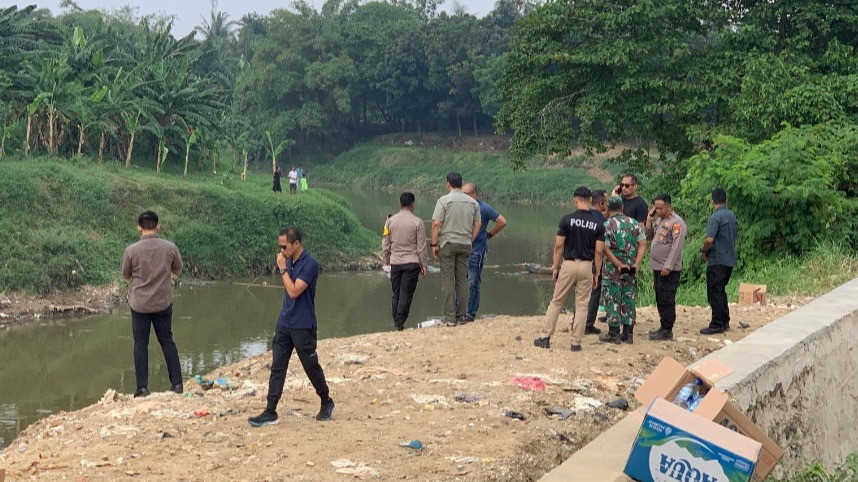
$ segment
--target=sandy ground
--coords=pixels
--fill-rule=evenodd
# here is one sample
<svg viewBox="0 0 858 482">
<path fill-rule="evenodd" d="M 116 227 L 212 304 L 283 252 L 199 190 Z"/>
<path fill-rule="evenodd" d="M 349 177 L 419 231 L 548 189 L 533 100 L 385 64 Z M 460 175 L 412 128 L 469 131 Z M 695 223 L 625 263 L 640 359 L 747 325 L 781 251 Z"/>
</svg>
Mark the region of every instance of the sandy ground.
<svg viewBox="0 0 858 482">
<path fill-rule="evenodd" d="M 117 285 L 110 285 L 101 287 L 85 286 L 77 289 L 53 292 L 49 295 L 42 296 L 21 292 L 0 293 L 0 330 L 15 325 L 37 321 L 41 319 L 94 314 L 109 312 L 126 302 L 126 290 L 122 289 Z"/>
<path fill-rule="evenodd" d="M 320 341 L 318 351 L 337 405 L 333 422 L 317 422 L 312 418 L 320 405 L 296 358 L 292 359 L 278 425 L 253 429 L 245 420 L 264 409 L 270 353 L 224 367 L 207 378 L 228 377 L 234 388 L 204 390 L 191 379 L 185 383 L 190 394 L 157 393 L 141 400 L 109 391 L 101 402 L 75 412 L 55 414 L 29 427 L 0 455 L 0 466 L 11 480 L 29 479 L 90 481 L 134 478 L 144 480 L 345 480 L 356 477 L 379 480 L 536 480 L 623 416 L 624 411 L 604 405 L 622 396 L 635 408 L 634 390 L 665 355 L 686 364 L 740 338 L 790 310 L 784 307 L 732 307 L 733 329 L 725 335 L 701 336 L 696 331 L 708 323 L 708 308 L 679 307 L 674 342 L 650 342 L 645 333 L 658 326 L 654 308 L 640 309 L 635 345 L 605 345 L 592 336 L 585 337 L 583 352 L 569 352 L 569 332 L 555 334 L 550 351 L 531 345 L 542 323 L 542 317 L 495 317 L 459 327 L 435 327 Z M 514 377 L 539 377 L 545 389 L 528 390 L 511 383 Z M 548 406 L 571 411 L 569 418 L 546 414 Z M 398 445 L 419 439 L 422 451 Z M 525 420 L 504 416 L 507 411 L 518 412 Z M 566 326 L 572 318 L 563 314 L 559 326 Z"/>
</svg>

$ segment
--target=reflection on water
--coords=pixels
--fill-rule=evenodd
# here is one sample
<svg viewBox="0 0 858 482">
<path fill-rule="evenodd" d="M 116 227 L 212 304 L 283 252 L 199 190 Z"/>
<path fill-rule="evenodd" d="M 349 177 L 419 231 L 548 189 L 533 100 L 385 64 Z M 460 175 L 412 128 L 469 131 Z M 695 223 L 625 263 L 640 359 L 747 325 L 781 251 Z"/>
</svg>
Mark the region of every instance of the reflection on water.
<svg viewBox="0 0 858 482">
<path fill-rule="evenodd" d="M 75 410 L 98 400 L 109 387 L 130 394 L 134 388 L 130 318 L 127 307 L 114 314 L 14 328 L 0 334 L 0 447 L 11 442 L 15 435 L 33 421 L 60 410 Z M 183 286 L 175 292 L 173 330 L 180 354 L 183 373 L 186 378 L 266 351 L 284 294 L 277 276 L 256 279 Z M 543 313 L 551 295 L 552 285 L 548 278 L 525 274 L 520 262 L 549 263 L 557 223 L 568 208 L 557 206 L 525 206 L 493 202 L 494 207 L 510 222 L 505 232 L 490 241 L 490 250 L 483 276 L 480 314 L 534 315 Z M 392 329 L 389 280 L 380 272 L 323 273 L 318 283 L 317 308 L 320 338 L 340 337 Z M 398 211 L 398 194 L 339 189 L 365 226 L 379 232 L 388 213 Z M 407 326 L 442 314 L 438 274 L 431 273 L 419 283 Z M 150 343 L 150 388 L 156 391 L 169 389 L 163 357 L 154 335 Z M 418 195 L 416 215 L 429 220 L 438 194 L 430 196 Z M 308 251 L 313 251 L 312 240 L 306 240 Z"/>
</svg>

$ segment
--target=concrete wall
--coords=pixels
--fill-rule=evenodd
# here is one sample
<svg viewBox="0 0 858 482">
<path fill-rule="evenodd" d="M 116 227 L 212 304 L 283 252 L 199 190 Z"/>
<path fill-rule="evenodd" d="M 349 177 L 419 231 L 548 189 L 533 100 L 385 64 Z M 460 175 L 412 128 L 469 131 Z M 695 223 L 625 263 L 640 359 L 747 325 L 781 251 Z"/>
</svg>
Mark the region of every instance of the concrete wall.
<svg viewBox="0 0 858 482">
<path fill-rule="evenodd" d="M 799 309 L 774 321 L 734 344 L 713 353 L 703 359 L 715 358 L 731 366 L 736 371 L 716 383 L 716 387 L 730 394 L 733 403 L 742 410 L 785 451 L 784 457 L 772 475 L 779 476 L 789 473 L 813 460 L 820 460 L 830 469 L 851 453 L 858 451 L 858 277 Z M 629 480 L 621 473 L 640 424 L 628 417 L 571 456 L 567 461 L 543 477 L 543 481 L 620 481 Z"/>
</svg>

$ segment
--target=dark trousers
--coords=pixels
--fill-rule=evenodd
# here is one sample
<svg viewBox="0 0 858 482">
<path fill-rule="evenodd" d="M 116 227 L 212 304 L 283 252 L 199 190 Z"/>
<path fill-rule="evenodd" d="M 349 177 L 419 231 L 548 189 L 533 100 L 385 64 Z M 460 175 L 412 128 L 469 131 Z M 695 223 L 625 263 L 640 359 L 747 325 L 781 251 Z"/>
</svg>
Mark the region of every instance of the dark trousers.
<svg viewBox="0 0 858 482">
<path fill-rule="evenodd" d="M 602 290 L 602 277 L 600 272 L 600 276 L 598 279 L 596 288 L 592 290 L 588 305 L 588 312 L 586 320 L 586 327 L 594 327 L 597 316 Z"/>
<path fill-rule="evenodd" d="M 317 333 L 315 329 L 293 329 L 277 326 L 272 343 L 273 354 L 267 399 L 267 410 L 274 413 L 281 397 L 288 367 L 293 350 L 297 351 L 298 356 L 303 368 L 306 373 L 318 396 L 324 401 L 329 398 L 329 391 L 322 368 L 319 362 L 316 350 L 317 342 Z"/>
<path fill-rule="evenodd" d="M 408 263 L 399 265 L 391 265 L 392 305 L 392 314 L 396 330 L 402 330 L 409 315 L 414 293 L 418 283 L 420 272 L 420 263 Z"/>
<path fill-rule="evenodd" d="M 177 346 L 174 341 L 171 328 L 172 322 L 172 304 L 166 310 L 153 313 L 141 313 L 131 310 L 132 328 L 134 343 L 133 354 L 137 388 L 148 388 L 148 350 L 150 331 L 150 326 L 153 328 L 164 355 L 171 385 L 177 385 L 182 383 L 182 375 Z"/>
<path fill-rule="evenodd" d="M 729 328 L 730 316 L 726 291 L 726 287 L 730 280 L 733 268 L 721 265 L 712 265 L 707 267 L 706 276 L 708 302 L 712 310 L 712 318 L 709 326 L 713 328 L 725 329 Z"/>
<path fill-rule="evenodd" d="M 666 276 L 662 276 L 659 269 L 654 272 L 654 289 L 657 307 L 660 319 L 661 329 L 668 330 L 672 330 L 676 319 L 676 308 L 675 297 L 680 281 L 681 271 L 672 271 Z"/>
</svg>

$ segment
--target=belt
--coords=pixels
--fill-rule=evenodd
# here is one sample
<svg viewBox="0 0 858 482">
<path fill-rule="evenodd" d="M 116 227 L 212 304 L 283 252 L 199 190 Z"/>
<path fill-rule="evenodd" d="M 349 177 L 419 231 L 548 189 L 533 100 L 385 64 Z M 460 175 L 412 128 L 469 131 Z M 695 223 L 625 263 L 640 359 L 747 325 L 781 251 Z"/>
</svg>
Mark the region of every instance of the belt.
<svg viewBox="0 0 858 482">
<path fill-rule="evenodd" d="M 575 258 L 566 258 L 566 260 L 573 261 L 583 261 L 592 262 L 593 260 L 593 259 Z"/>
</svg>

